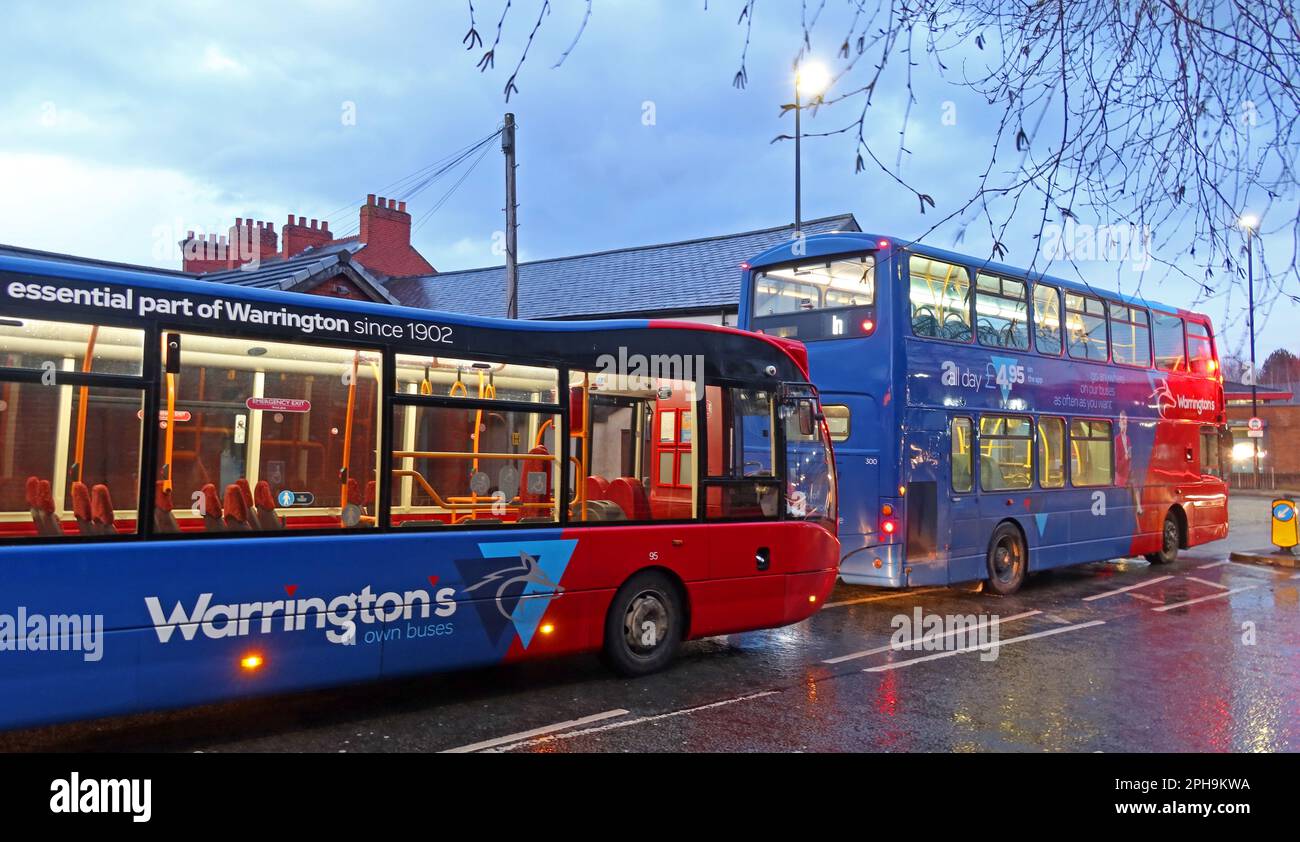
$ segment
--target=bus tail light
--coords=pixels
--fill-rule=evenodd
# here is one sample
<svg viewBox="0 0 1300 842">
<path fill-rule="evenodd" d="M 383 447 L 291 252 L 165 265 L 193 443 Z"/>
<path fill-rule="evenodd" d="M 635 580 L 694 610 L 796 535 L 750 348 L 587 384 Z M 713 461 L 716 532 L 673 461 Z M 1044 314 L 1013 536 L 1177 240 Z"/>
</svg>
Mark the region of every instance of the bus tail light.
<svg viewBox="0 0 1300 842">
<path fill-rule="evenodd" d="M 875 322 L 871 319 L 866 319 L 861 322 L 860 327 L 863 335 L 871 335 L 874 333 L 876 326 Z"/>
<path fill-rule="evenodd" d="M 881 506 L 881 531 L 887 535 L 894 535 L 898 527 L 898 522 L 895 516 L 895 508 L 890 504 L 885 504 Z"/>
</svg>

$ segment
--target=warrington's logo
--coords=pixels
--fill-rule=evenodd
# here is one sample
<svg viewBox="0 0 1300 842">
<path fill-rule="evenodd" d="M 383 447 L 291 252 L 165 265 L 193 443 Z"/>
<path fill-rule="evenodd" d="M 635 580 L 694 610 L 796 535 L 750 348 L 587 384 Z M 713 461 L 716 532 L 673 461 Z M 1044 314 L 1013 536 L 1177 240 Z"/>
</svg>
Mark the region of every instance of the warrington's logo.
<svg viewBox="0 0 1300 842">
<path fill-rule="evenodd" d="M 509 630 L 517 634 L 525 650 L 530 644 L 550 603 L 564 592 L 560 582 L 577 546 L 577 539 L 481 543 L 478 548 L 483 558 L 458 560 L 456 564 L 464 580 L 475 583 L 465 588 L 489 638 L 496 644 L 501 643 L 503 634 Z M 510 561 L 503 566 L 501 560 Z"/>
</svg>

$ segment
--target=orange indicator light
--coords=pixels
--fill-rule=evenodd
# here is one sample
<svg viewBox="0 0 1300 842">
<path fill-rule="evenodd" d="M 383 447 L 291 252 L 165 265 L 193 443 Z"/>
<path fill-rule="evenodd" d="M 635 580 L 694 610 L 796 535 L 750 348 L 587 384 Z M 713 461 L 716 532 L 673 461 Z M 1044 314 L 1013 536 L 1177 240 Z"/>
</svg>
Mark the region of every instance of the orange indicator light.
<svg viewBox="0 0 1300 842">
<path fill-rule="evenodd" d="M 258 654 L 248 654 L 240 660 L 240 665 L 243 669 L 251 671 L 261 668 L 264 664 L 264 660 L 262 656 Z"/>
</svg>

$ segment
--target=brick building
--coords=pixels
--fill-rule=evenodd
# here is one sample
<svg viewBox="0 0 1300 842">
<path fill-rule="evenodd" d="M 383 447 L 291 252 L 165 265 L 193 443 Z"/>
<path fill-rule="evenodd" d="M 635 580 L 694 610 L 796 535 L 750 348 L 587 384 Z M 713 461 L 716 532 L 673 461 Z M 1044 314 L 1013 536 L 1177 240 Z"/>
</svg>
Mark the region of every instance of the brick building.
<svg viewBox="0 0 1300 842">
<path fill-rule="evenodd" d="M 1263 423 L 1263 437 L 1258 439 L 1261 455 L 1260 464 L 1263 477 L 1259 484 L 1266 488 L 1300 489 L 1300 439 L 1300 404 L 1295 403 L 1294 393 L 1284 388 L 1261 384 L 1256 387 L 1258 403 L 1258 416 Z M 1235 486 L 1255 487 L 1253 471 L 1254 440 L 1248 436 L 1248 423 L 1252 415 L 1252 395 L 1250 386 L 1239 382 L 1224 381 L 1224 394 L 1227 410 L 1228 427 L 1233 436 L 1231 475 Z"/>
<path fill-rule="evenodd" d="M 411 217 L 404 202 L 370 194 L 359 210 L 359 233 L 336 239 L 326 222 L 291 214 L 278 234 L 273 223 L 237 218 L 226 236 L 196 237 L 192 231 L 180 242 L 183 272 L 211 281 L 357 299 L 397 303 L 381 282 L 390 278 L 436 275 L 436 270 L 411 244 Z"/>
</svg>

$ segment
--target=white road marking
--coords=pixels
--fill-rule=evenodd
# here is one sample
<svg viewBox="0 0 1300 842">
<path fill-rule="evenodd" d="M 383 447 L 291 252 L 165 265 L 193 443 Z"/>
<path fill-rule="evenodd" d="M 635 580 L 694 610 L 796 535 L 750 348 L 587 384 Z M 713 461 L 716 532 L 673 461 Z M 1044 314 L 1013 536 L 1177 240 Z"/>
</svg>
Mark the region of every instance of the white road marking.
<svg viewBox="0 0 1300 842">
<path fill-rule="evenodd" d="M 933 587 L 916 590 L 907 590 L 861 598 L 827 603 L 823 606 L 823 610 L 831 608 L 900 598 L 943 590 L 937 587 Z"/>
<path fill-rule="evenodd" d="M 512 734 L 456 748 L 446 750 L 440 753 L 471 753 L 510 743 L 582 726 L 612 718 L 628 715 L 630 711 L 623 709 L 616 709 L 568 721 L 545 726 L 527 731 Z"/>
<path fill-rule="evenodd" d="M 1172 579 L 1173 575 L 1166 575 L 1164 576 L 1152 578 L 1139 583 L 1083 598 L 1083 602 L 1088 602 L 1101 599 L 1131 591 L 1164 581 Z"/>
<path fill-rule="evenodd" d="M 961 649 L 936 653 L 920 657 L 867 668 L 863 672 L 878 672 L 891 670 L 922 662 L 934 660 L 984 649 L 998 648 L 1013 643 L 1046 637 L 1105 624 L 1105 620 L 1095 620 L 1089 622 L 1055 628 L 1043 631 L 1002 640 L 986 646 L 977 645 L 965 647 Z"/>
<path fill-rule="evenodd" d="M 1220 583 L 1213 582 L 1195 577 L 1191 576 L 1185 576 L 1186 579 L 1219 589 L 1224 590 L 1229 590 L 1229 587 Z"/>
<path fill-rule="evenodd" d="M 1158 612 L 1162 612 L 1211 600 L 1230 596 L 1239 593 L 1261 587 L 1258 585 L 1249 585 L 1194 599 L 1162 606 L 1152 609 Z"/>
<path fill-rule="evenodd" d="M 931 634 L 918 639 L 912 639 L 896 647 L 892 643 L 871 649 L 823 660 L 823 664 L 836 664 L 893 650 L 902 651 L 915 644 L 923 644 L 929 641 L 934 641 L 953 636 L 961 632 L 977 631 L 990 625 L 996 625 L 1040 614 L 1039 610 L 1034 610 L 1011 616 L 984 621 L 965 629 L 955 629 L 940 635 Z"/>
<path fill-rule="evenodd" d="M 1131 598 L 1136 599 L 1153 604 L 1158 605 L 1163 604 L 1159 600 L 1146 595 L 1134 592 L 1127 595 Z"/>
<path fill-rule="evenodd" d="M 1227 565 L 1233 562 L 1229 560 L 1224 560 L 1222 561 L 1214 562 L 1198 566 L 1197 569 L 1202 570 L 1210 569 Z"/>
<path fill-rule="evenodd" d="M 688 715 L 702 711 L 779 694 L 774 690 L 756 693 L 690 708 L 618 722 L 581 730 L 540 736 L 491 749 L 490 753 L 502 753 L 515 750 L 528 745 L 536 745 L 600 733 L 684 715 Z"/>
</svg>

